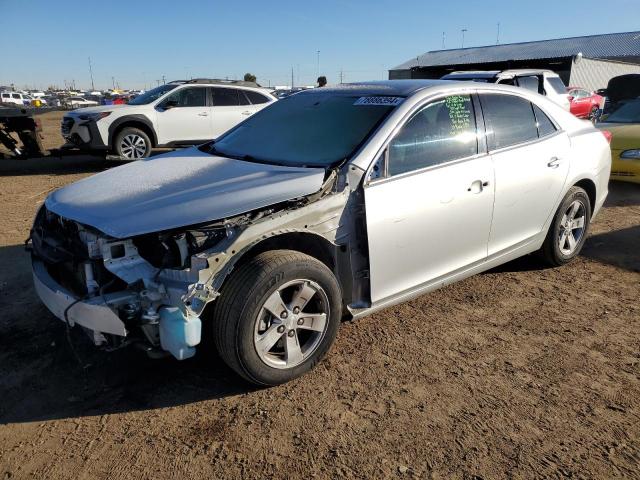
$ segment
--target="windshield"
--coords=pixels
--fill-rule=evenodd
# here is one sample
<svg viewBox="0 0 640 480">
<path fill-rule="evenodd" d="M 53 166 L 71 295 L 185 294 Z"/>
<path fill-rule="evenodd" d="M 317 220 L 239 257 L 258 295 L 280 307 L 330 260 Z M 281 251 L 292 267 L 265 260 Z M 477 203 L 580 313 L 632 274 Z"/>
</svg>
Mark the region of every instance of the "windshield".
<svg viewBox="0 0 640 480">
<path fill-rule="evenodd" d="M 326 167 L 348 158 L 359 148 L 372 132 L 404 98 L 396 97 L 347 95 L 332 93 L 310 92 L 287 97 L 262 110 L 216 141 L 210 153 L 249 160 L 292 166 L 317 166 Z"/>
<path fill-rule="evenodd" d="M 617 123 L 640 123 L 640 98 L 626 103 L 618 109 L 612 113 L 606 118 L 606 122 Z"/>
<path fill-rule="evenodd" d="M 177 87 L 177 84 L 166 84 L 157 87 L 146 92 L 134 98 L 133 100 L 129 101 L 129 105 L 143 105 L 148 104 L 154 101 L 160 97 L 167 92 Z"/>
</svg>

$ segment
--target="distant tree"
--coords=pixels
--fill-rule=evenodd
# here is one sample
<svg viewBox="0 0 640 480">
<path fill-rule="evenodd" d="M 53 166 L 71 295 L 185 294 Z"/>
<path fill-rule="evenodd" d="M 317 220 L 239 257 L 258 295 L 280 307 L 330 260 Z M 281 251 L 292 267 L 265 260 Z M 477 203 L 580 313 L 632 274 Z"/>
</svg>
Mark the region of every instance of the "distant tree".
<svg viewBox="0 0 640 480">
<path fill-rule="evenodd" d="M 257 78 L 256 76 L 250 73 L 246 73 L 244 76 L 244 81 L 251 82 L 256 82 Z"/>
</svg>

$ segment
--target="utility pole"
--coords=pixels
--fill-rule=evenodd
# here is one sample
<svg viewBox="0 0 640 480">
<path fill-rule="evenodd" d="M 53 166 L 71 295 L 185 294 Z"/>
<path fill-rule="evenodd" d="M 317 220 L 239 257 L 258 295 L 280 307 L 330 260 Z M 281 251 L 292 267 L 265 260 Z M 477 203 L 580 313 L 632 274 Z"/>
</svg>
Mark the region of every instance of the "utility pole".
<svg viewBox="0 0 640 480">
<path fill-rule="evenodd" d="M 95 91 L 94 81 L 92 71 L 91 57 L 88 57 L 89 65 L 89 69 L 91 81 L 91 85 L 92 91 Z"/>
<path fill-rule="evenodd" d="M 498 22 L 497 25 L 497 33 L 496 44 L 497 46 L 500 42 L 500 22 Z"/>
<path fill-rule="evenodd" d="M 115 90 L 115 78 L 114 76 L 110 77 L 112 78 L 112 90 Z"/>
<path fill-rule="evenodd" d="M 461 48 L 464 48 L 465 33 L 468 31 L 465 27 L 464 29 L 461 29 L 462 35 L 462 44 Z"/>
<path fill-rule="evenodd" d="M 315 76 L 319 76 L 320 72 L 319 68 L 320 66 L 320 50 L 317 50 L 317 75 Z"/>
<path fill-rule="evenodd" d="M 160 85 L 160 81 L 162 80 L 157 79 L 156 81 L 157 83 L 158 88 Z"/>
<path fill-rule="evenodd" d="M 165 77 L 164 73 L 162 76 L 162 83 L 165 84 L 166 84 Z"/>
<path fill-rule="evenodd" d="M 339 75 L 339 80 L 340 78 L 339 83 L 342 84 L 343 82 L 343 71 L 341 68 Z"/>
<path fill-rule="evenodd" d="M 446 34 L 443 30 L 442 35 L 442 49 L 443 51 L 446 47 L 445 46 L 446 38 Z"/>
<path fill-rule="evenodd" d="M 294 86 L 294 68 L 292 65 L 291 72 L 291 87 L 293 90 Z"/>
</svg>

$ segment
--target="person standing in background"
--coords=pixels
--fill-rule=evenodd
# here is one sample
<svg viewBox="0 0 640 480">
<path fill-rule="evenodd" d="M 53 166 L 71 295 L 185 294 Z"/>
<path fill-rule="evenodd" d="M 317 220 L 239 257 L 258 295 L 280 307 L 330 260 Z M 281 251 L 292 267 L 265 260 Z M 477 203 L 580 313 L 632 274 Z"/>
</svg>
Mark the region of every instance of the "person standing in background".
<svg viewBox="0 0 640 480">
<path fill-rule="evenodd" d="M 327 80 L 325 76 L 319 76 L 317 80 L 318 88 L 323 87 L 327 85 Z"/>
</svg>

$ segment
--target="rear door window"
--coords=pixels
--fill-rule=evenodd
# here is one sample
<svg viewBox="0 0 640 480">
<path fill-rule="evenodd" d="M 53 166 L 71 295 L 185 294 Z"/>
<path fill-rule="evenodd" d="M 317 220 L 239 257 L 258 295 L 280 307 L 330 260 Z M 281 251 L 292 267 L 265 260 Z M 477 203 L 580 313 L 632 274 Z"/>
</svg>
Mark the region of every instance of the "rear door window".
<svg viewBox="0 0 640 480">
<path fill-rule="evenodd" d="M 212 99 L 213 105 L 218 107 L 223 106 L 239 106 L 240 104 L 239 93 L 237 89 L 231 88 L 216 87 L 212 87 Z"/>
<path fill-rule="evenodd" d="M 527 142 L 538 138 L 538 129 L 531 103 L 527 100 L 517 96 L 502 94 L 484 94 L 480 95 L 487 132 L 488 148 L 494 150 Z"/>
</svg>

